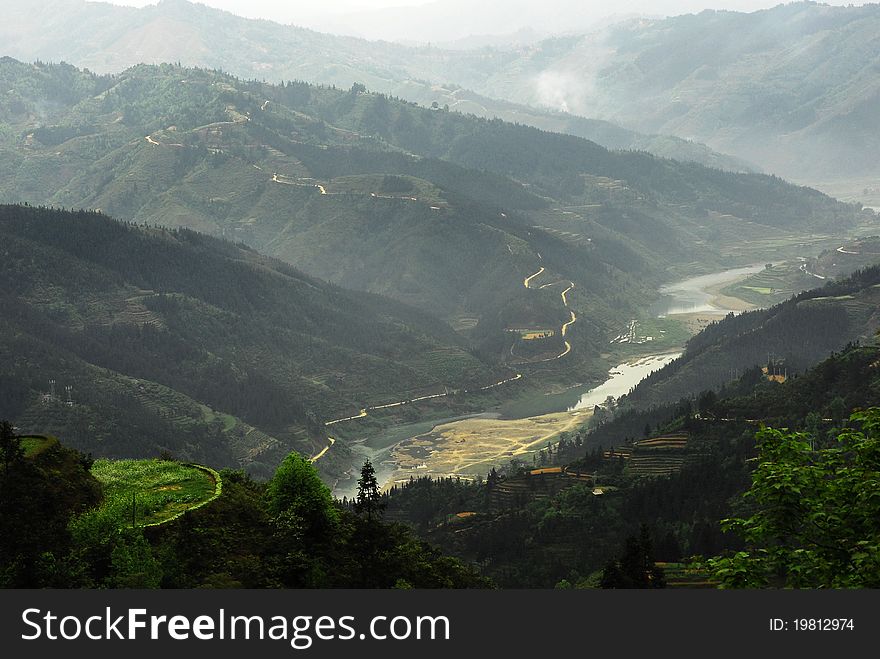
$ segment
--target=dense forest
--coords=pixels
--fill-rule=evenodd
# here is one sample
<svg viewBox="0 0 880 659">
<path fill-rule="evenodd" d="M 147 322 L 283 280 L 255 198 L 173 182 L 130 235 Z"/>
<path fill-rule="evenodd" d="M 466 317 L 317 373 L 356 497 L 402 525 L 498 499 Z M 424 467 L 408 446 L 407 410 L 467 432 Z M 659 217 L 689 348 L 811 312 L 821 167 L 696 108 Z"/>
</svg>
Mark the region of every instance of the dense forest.
<svg viewBox="0 0 880 659">
<path fill-rule="evenodd" d="M 879 348 L 851 346 L 801 375 L 782 383 L 766 379 L 758 367 L 720 391 L 639 412 L 632 411 L 550 449 L 543 464 L 512 463 L 500 471 L 493 469 L 483 481 L 415 479 L 387 493 L 387 516 L 407 523 L 444 551 L 475 563 L 502 587 L 600 586 L 609 565 L 619 563 L 644 534 L 653 562 L 679 564 L 695 557 L 729 556 L 698 564 L 697 572 L 712 585 L 765 586 L 790 582 L 811 588 L 836 584 L 871 585 L 880 529 L 870 514 L 843 500 L 860 485 L 862 496 L 871 496 L 870 473 L 876 474 L 876 416 L 849 416 L 880 401 Z M 798 581 L 797 575 L 786 575 L 780 552 L 765 560 L 765 549 L 781 542 L 789 560 L 817 548 L 800 529 L 796 538 L 776 537 L 780 527 L 762 526 L 763 535 L 743 532 L 763 519 L 759 502 L 743 497 L 753 480 L 777 465 L 779 470 L 812 464 L 811 450 L 824 469 L 851 467 L 843 442 L 851 442 L 860 430 L 869 434 L 861 440 L 867 462 L 854 474 L 848 494 L 814 492 L 816 511 L 839 505 L 841 519 L 828 521 L 827 535 L 852 557 L 859 555 L 860 547 L 873 547 L 858 568 L 840 568 L 839 574 L 817 573 Z M 807 453 L 793 463 L 768 447 L 764 426 L 803 433 L 792 440 L 780 432 L 773 437 L 807 443 Z M 686 449 L 638 450 L 635 442 L 687 437 Z M 680 459 L 679 467 L 666 475 L 653 474 L 646 465 L 648 458 L 661 465 L 664 460 Z M 737 582 L 730 560 L 749 568 Z M 721 521 L 736 516 L 745 516 L 745 526 Z M 840 459 L 834 464 L 818 450 L 826 448 Z M 852 515 L 861 520 L 849 528 L 845 519 Z M 771 507 L 776 504 L 765 496 L 760 502 Z M 771 486 L 756 480 L 758 490 Z"/>
<path fill-rule="evenodd" d="M 161 229 L 123 224 L 91 211 L 74 213 L 20 206 L 0 206 L 0 232 L 5 248 L 0 264 L 0 300 L 0 410 L 25 431 L 57 433 L 70 445 L 102 456 L 141 457 L 167 450 L 182 458 L 205 461 L 221 466 L 247 466 L 252 473 L 267 475 L 292 446 L 310 455 L 326 444 L 323 422 L 370 404 L 386 403 L 451 387 L 479 386 L 497 381 L 504 372 L 476 358 L 450 327 L 420 311 L 378 296 L 356 295 L 306 276 L 284 263 L 260 256 L 250 249 L 182 229 Z"/>
<path fill-rule="evenodd" d="M 357 508 L 351 510 L 336 503 L 312 466 L 295 452 L 284 459 L 269 482 L 255 482 L 242 471 L 222 470 L 223 494 L 209 506 L 186 513 L 177 521 L 149 528 L 129 524 L 124 515 L 103 514 L 97 507 L 102 498 L 102 485 L 89 473 L 92 459 L 54 440 L 35 454 L 28 455 L 9 423 L 0 425 L 0 507 L 0 587 L 108 588 L 335 588 L 447 588 L 486 587 L 492 584 L 468 567 L 415 539 L 402 525 L 386 523 L 371 511 L 379 505 L 374 479 L 371 488 L 368 473 Z"/>
</svg>

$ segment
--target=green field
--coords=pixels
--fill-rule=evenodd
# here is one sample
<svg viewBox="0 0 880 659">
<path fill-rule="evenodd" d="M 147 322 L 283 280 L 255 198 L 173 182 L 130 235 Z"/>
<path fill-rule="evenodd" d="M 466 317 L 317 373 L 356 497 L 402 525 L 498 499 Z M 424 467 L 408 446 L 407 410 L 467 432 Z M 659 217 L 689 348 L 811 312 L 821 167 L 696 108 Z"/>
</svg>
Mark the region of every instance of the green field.
<svg viewBox="0 0 880 659">
<path fill-rule="evenodd" d="M 636 320 L 635 342 L 617 343 L 609 346 L 613 355 L 612 361 L 620 361 L 634 357 L 679 349 L 691 337 L 691 333 L 680 319 L 673 317 L 646 317 Z"/>
<path fill-rule="evenodd" d="M 800 262 L 791 261 L 775 265 L 771 268 L 763 270 L 720 290 L 722 294 L 739 298 L 759 307 L 768 307 L 788 299 L 793 295 L 802 291 L 823 284 L 820 280 L 810 277 L 799 270 Z"/>
<path fill-rule="evenodd" d="M 22 436 L 20 439 L 20 444 L 24 452 L 25 456 L 30 458 L 40 453 L 53 443 L 55 441 L 53 438 L 42 436 Z"/>
<path fill-rule="evenodd" d="M 190 510 L 204 505 L 218 496 L 221 489 L 221 482 L 218 474 L 207 467 L 160 460 L 102 460 L 95 461 L 91 472 L 105 487 L 105 497 L 101 507 L 101 513 L 117 517 L 122 525 L 131 525 L 134 518 L 136 526 L 152 526 L 167 522 Z"/>
</svg>

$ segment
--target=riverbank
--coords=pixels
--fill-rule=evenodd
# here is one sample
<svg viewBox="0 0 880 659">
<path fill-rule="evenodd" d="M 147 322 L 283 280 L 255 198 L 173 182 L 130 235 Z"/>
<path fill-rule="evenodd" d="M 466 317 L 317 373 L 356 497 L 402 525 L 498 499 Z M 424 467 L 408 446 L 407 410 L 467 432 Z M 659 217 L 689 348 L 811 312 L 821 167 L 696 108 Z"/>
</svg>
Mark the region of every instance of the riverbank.
<svg viewBox="0 0 880 659">
<path fill-rule="evenodd" d="M 592 414 L 591 410 L 579 409 L 574 411 L 560 412 L 521 419 L 501 419 L 475 418 L 439 425 L 428 432 L 400 442 L 391 450 L 390 458 L 398 466 L 392 481 L 406 480 L 411 476 L 445 477 L 450 476 L 473 477 L 487 473 L 493 466 L 505 463 L 512 459 L 529 457 L 564 432 L 572 431 L 587 422 Z"/>
<path fill-rule="evenodd" d="M 545 394 L 543 401 L 522 401 L 523 409 L 538 408 L 540 413 L 513 414 L 507 409 L 501 418 L 494 412 L 462 418 L 412 423 L 391 428 L 360 443 L 361 451 L 373 461 L 379 481 L 386 488 L 414 477 L 451 477 L 474 478 L 485 475 L 493 466 L 500 466 L 515 458 L 526 461 L 549 443 L 555 443 L 561 433 L 575 431 L 589 421 L 595 406 L 603 403 L 609 396 L 615 399 L 627 393 L 643 379 L 680 355 L 680 347 L 626 358 L 607 372 L 606 379 L 596 386 L 578 386 Z M 707 324 L 731 312 L 738 312 L 753 308 L 748 302 L 722 293 L 724 287 L 763 268 L 757 264 L 692 278 L 664 286 L 661 291 L 665 298 L 653 312 L 660 317 L 673 316 L 686 325 L 692 335 Z M 354 478 L 337 483 L 336 496 L 351 495 L 356 486 Z"/>
<path fill-rule="evenodd" d="M 730 313 L 740 313 L 758 308 L 757 306 L 739 298 L 723 294 L 720 290 L 742 280 L 738 279 L 731 282 L 716 285 L 706 291 L 713 296 L 708 303 L 717 309 L 704 310 L 696 312 L 675 314 L 675 317 L 681 321 L 691 335 L 697 334 L 713 322 L 716 322 Z"/>
</svg>

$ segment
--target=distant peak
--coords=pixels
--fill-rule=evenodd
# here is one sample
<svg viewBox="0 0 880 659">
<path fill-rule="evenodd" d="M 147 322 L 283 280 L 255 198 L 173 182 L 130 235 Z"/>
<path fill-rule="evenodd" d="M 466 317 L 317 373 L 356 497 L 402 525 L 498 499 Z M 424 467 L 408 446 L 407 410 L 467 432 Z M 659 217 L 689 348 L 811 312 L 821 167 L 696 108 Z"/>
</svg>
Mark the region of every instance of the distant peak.
<svg viewBox="0 0 880 659">
<path fill-rule="evenodd" d="M 170 9 L 182 11 L 187 11 L 195 7 L 195 3 L 191 2 L 188 0 L 160 0 L 157 6 L 162 9 Z"/>
</svg>

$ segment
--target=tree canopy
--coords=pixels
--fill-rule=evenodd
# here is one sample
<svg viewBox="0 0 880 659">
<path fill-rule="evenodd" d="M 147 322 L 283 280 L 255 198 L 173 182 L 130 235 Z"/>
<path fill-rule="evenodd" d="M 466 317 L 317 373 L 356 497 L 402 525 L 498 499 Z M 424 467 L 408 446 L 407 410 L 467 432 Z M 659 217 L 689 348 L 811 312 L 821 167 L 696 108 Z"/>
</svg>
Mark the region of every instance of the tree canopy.
<svg viewBox="0 0 880 659">
<path fill-rule="evenodd" d="M 746 549 L 729 556 L 711 559 L 707 562 L 724 587 L 764 587 L 827 588 L 880 587 L 880 407 L 852 414 L 850 420 L 853 427 L 843 429 L 828 446 L 818 446 L 815 435 L 769 428 L 762 429 L 757 435 L 759 455 L 752 485 L 746 496 L 753 508 L 752 515 L 725 519 L 722 524 L 726 529 L 740 534 L 748 543 Z"/>
</svg>

